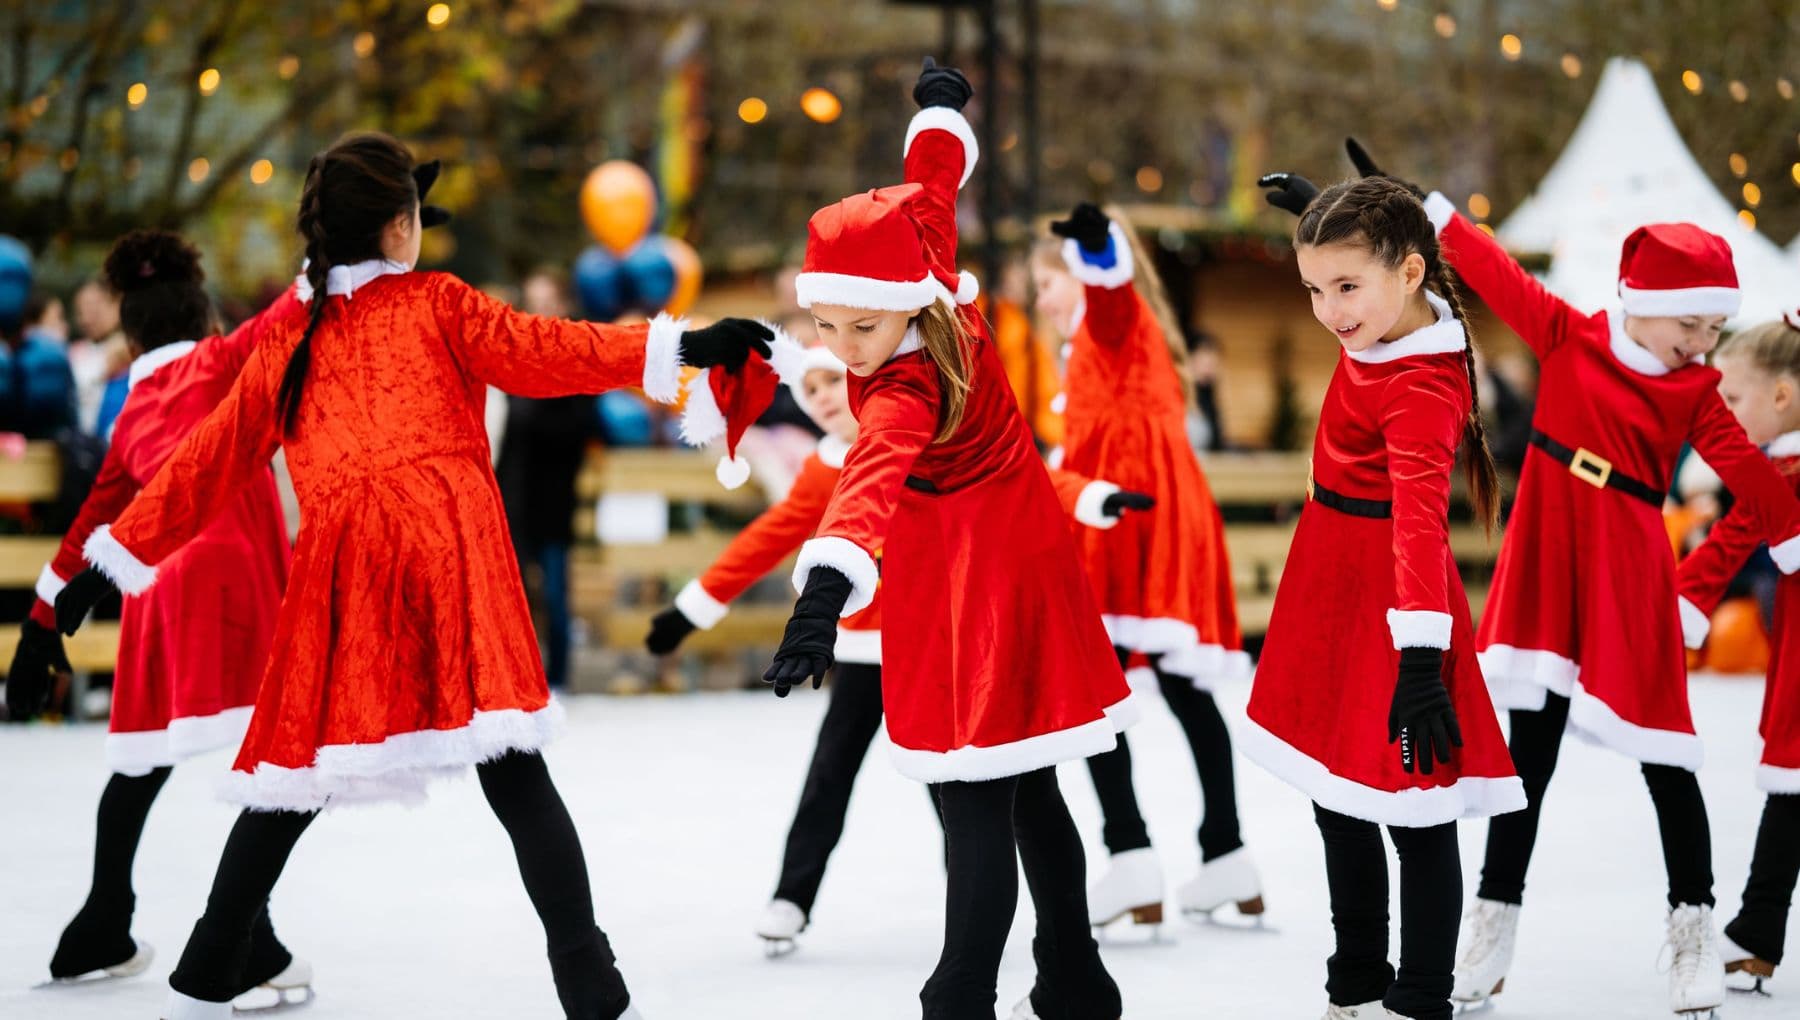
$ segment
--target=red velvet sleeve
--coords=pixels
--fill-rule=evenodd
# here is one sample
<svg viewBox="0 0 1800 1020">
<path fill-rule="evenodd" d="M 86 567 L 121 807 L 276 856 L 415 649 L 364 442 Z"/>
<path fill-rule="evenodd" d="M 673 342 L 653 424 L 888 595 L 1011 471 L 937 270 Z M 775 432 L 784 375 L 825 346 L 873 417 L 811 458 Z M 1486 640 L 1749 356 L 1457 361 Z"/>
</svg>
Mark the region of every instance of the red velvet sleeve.
<svg viewBox="0 0 1800 1020">
<path fill-rule="evenodd" d="M 1733 510 L 1713 526 L 1704 542 L 1682 559 L 1677 572 L 1677 585 L 1680 596 L 1693 605 L 1699 613 L 1709 616 L 1717 607 L 1730 583 L 1748 559 L 1762 543 L 1755 516 L 1746 505 L 1738 503 Z M 1684 612 L 1684 630 L 1688 630 L 1688 613 Z"/>
<path fill-rule="evenodd" d="M 44 626 L 54 627 L 53 601 L 64 585 L 87 566 L 82 551 L 89 536 L 100 526 L 114 521 L 140 490 L 140 485 L 124 466 L 124 452 L 116 445 L 108 450 L 94 483 L 52 560 L 40 575 L 36 588 L 38 598 L 31 611 L 32 618 Z"/>
<path fill-rule="evenodd" d="M 1742 428 L 1715 391 L 1709 389 L 1698 403 L 1689 433 L 1690 441 L 1709 466 L 1715 470 L 1736 501 L 1736 505 L 1754 516 L 1757 535 L 1769 544 L 1772 558 L 1785 574 L 1800 569 L 1800 503 L 1791 486 L 1765 454 L 1750 443 Z"/>
<path fill-rule="evenodd" d="M 1380 417 L 1392 490 L 1393 549 L 1397 603 L 1387 614 L 1396 647 L 1449 647 L 1451 624 L 1447 565 L 1450 559 L 1447 518 L 1451 485 L 1450 477 L 1468 409 L 1467 385 L 1458 374 L 1424 370 L 1398 373 L 1386 386 Z"/>
<path fill-rule="evenodd" d="M 956 209 L 958 192 L 973 170 L 978 158 L 978 148 L 973 130 L 961 113 L 945 107 L 929 107 L 918 112 L 910 122 L 904 149 L 904 181 L 923 185 L 924 191 L 915 205 L 927 246 L 936 264 L 953 273 L 957 264 L 958 235 Z"/>
<path fill-rule="evenodd" d="M 1499 243 L 1458 213 L 1451 216 L 1439 235 L 1443 252 L 1462 279 L 1481 297 L 1490 309 L 1528 344 L 1540 360 L 1547 358 L 1587 317 L 1553 294 L 1527 272 Z"/>
</svg>

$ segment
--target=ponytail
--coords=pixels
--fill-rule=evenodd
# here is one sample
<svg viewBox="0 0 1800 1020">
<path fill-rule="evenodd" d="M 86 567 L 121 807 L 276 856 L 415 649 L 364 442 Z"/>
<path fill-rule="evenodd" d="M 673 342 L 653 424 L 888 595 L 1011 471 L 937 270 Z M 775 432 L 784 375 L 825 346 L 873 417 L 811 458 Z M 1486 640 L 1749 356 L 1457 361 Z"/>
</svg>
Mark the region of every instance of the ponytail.
<svg viewBox="0 0 1800 1020">
<path fill-rule="evenodd" d="M 310 342 L 323 317 L 330 263 L 325 251 L 325 230 L 320 210 L 321 170 L 324 158 L 323 154 L 314 157 L 309 166 L 303 189 L 297 226 L 305 240 L 305 274 L 312 292 L 306 327 L 285 368 L 277 396 L 277 411 L 282 435 L 291 435 L 296 424 L 300 400 L 310 362 Z"/>
<path fill-rule="evenodd" d="M 968 396 L 972 388 L 972 370 L 969 357 L 969 346 L 972 340 L 959 312 L 943 301 L 935 301 L 918 312 L 915 322 L 923 351 L 936 368 L 943 396 L 939 429 L 932 442 L 941 443 L 951 438 L 963 420 Z"/>
</svg>

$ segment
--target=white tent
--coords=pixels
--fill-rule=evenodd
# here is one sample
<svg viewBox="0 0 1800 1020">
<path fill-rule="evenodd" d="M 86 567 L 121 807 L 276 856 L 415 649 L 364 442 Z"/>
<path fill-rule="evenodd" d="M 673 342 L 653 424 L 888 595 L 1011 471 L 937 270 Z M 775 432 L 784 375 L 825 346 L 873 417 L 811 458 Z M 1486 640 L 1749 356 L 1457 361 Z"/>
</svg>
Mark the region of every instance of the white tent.
<svg viewBox="0 0 1800 1020">
<path fill-rule="evenodd" d="M 1690 221 L 1725 237 L 1732 246 L 1745 300 L 1737 322 L 1750 323 L 1780 316 L 1782 309 L 1800 302 L 1800 259 L 1741 222 L 1733 205 L 1717 191 L 1680 137 L 1646 67 L 1635 59 L 1610 59 L 1587 110 L 1563 150 L 1534 193 L 1496 230 L 1501 241 L 1513 250 L 1547 252 L 1553 258 L 1544 282 L 1556 293 L 1588 312 L 1615 305 L 1619 254 L 1623 239 L 1636 227 L 1649 222 Z"/>
</svg>

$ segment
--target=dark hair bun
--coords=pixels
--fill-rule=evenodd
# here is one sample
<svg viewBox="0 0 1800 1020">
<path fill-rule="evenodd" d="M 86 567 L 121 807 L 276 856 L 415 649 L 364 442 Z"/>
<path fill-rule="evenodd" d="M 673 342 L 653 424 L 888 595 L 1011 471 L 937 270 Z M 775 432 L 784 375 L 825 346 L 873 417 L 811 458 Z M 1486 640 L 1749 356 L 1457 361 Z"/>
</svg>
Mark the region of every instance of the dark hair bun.
<svg viewBox="0 0 1800 1020">
<path fill-rule="evenodd" d="M 156 284 L 175 284 L 197 287 L 205 278 L 197 249 L 172 232 L 157 230 L 134 230 L 117 241 L 105 261 L 104 274 L 112 290 L 121 295 Z"/>
</svg>

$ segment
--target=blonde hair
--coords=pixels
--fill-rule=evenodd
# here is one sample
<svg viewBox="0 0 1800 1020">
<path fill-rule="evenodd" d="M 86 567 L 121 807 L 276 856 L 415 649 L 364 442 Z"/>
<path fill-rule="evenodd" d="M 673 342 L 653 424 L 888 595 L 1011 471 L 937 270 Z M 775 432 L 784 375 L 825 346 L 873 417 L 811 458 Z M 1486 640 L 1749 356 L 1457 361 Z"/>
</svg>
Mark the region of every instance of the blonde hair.
<svg viewBox="0 0 1800 1020">
<path fill-rule="evenodd" d="M 941 443 L 949 440 L 962 422 L 972 384 L 972 367 L 969 354 L 972 338 L 960 314 L 943 301 L 936 301 L 920 310 L 914 318 L 924 355 L 937 369 L 943 396 L 940 412 L 940 427 L 932 442 Z"/>
<path fill-rule="evenodd" d="M 1771 375 L 1786 375 L 1800 378 L 1800 330 L 1785 320 L 1776 320 L 1759 324 L 1732 335 L 1720 345 L 1714 357 L 1714 361 L 1727 356 L 1748 358 L 1757 368 Z"/>
</svg>

